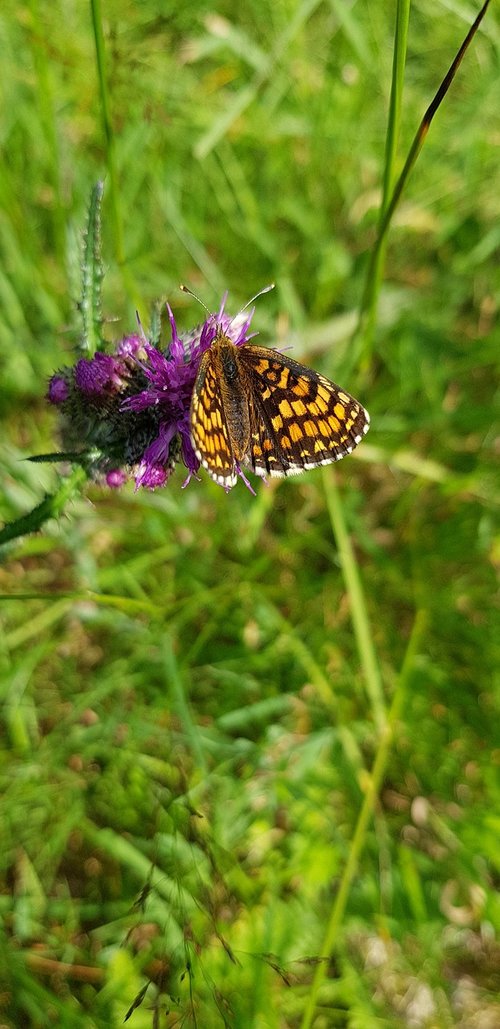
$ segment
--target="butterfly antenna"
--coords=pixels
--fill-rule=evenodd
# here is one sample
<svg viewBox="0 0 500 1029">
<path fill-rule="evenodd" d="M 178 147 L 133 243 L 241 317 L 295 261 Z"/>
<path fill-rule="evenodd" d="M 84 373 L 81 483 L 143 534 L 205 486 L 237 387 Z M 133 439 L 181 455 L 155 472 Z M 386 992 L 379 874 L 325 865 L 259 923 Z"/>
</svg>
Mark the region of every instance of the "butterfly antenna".
<svg viewBox="0 0 500 1029">
<path fill-rule="evenodd" d="M 180 284 L 180 290 L 196 299 L 205 310 L 211 317 L 212 313 L 207 306 L 193 290 L 184 284 Z"/>
<path fill-rule="evenodd" d="M 264 287 L 248 301 L 245 304 L 230 321 L 228 327 L 229 328 L 236 319 L 258 298 L 264 294 L 269 292 L 275 288 L 275 284 L 271 283 Z"/>
</svg>

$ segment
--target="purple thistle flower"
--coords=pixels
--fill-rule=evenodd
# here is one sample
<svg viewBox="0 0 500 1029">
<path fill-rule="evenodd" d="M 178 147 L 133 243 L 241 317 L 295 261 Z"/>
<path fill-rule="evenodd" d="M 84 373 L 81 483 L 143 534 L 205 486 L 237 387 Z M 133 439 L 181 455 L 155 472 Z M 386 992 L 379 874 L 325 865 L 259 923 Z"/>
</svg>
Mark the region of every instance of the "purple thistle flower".
<svg viewBox="0 0 500 1029">
<path fill-rule="evenodd" d="M 69 387 L 65 378 L 59 374 L 55 374 L 50 380 L 49 383 L 47 395 L 49 402 L 55 405 L 62 404 L 68 398 L 69 392 Z"/>
<path fill-rule="evenodd" d="M 105 393 L 109 388 L 122 385 L 119 375 L 120 363 L 112 356 L 97 352 L 91 360 L 83 358 L 78 361 L 74 373 L 74 379 L 76 387 L 87 395 L 99 395 Z"/>
<path fill-rule="evenodd" d="M 121 469 L 119 468 L 108 471 L 106 475 L 106 481 L 107 485 L 111 488 L 117 489 L 121 487 L 127 481 L 127 476 L 125 472 Z"/>
<path fill-rule="evenodd" d="M 220 331 L 226 332 L 236 345 L 241 345 L 249 339 L 247 333 L 253 312 L 244 320 L 238 318 L 234 320 L 224 313 L 225 293 L 217 316 L 210 315 L 201 328 L 182 339 L 178 333 L 174 316 L 169 304 L 167 308 L 173 337 L 167 355 L 147 343 L 143 344 L 147 360 L 138 362 L 148 382 L 147 387 L 137 394 L 127 397 L 122 404 L 124 410 L 140 412 L 152 407 L 158 410 L 160 421 L 160 433 L 144 453 L 136 478 L 136 487 L 143 486 L 150 488 L 163 484 L 169 473 L 170 444 L 175 436 L 179 435 L 182 458 L 189 472 L 185 485 L 198 470 L 200 464 L 192 447 L 190 425 L 190 408 L 193 389 L 202 355 L 210 346 Z M 160 468 L 164 473 L 164 480 L 160 482 Z"/>
</svg>

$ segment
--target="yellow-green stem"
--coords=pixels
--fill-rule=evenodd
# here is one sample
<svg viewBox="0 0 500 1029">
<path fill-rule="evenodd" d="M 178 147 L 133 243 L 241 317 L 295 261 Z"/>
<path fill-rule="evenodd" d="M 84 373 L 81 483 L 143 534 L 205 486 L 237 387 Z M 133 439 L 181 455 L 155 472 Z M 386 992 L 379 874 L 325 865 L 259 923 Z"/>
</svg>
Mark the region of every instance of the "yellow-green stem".
<svg viewBox="0 0 500 1029">
<path fill-rule="evenodd" d="M 385 774 L 396 725 L 401 715 L 414 666 L 415 657 L 421 644 L 427 623 L 427 612 L 419 611 L 416 617 L 403 663 L 387 722 L 382 732 L 371 775 L 368 781 L 365 795 L 358 818 L 347 861 L 333 906 L 320 952 L 324 958 L 328 958 L 334 949 L 346 907 L 350 890 L 366 840 L 368 827 L 373 816 L 383 778 Z M 300 1029 L 310 1029 L 317 1003 L 319 991 L 325 977 L 327 965 L 325 961 L 318 963 Z"/>
<path fill-rule="evenodd" d="M 388 124 L 387 128 L 382 200 L 380 210 L 378 231 L 381 235 L 384 218 L 394 186 L 396 161 L 396 154 L 399 135 L 407 46 L 408 28 L 411 0 L 398 0 L 396 16 L 395 39 Z M 376 252 L 372 272 L 367 280 L 365 296 L 366 326 L 363 339 L 365 363 L 369 362 L 376 322 L 379 298 L 385 264 L 387 237 L 385 233 Z"/>
<path fill-rule="evenodd" d="M 367 607 L 357 561 L 346 525 L 341 498 L 333 468 L 324 469 L 324 481 L 327 504 L 333 531 L 337 545 L 340 564 L 350 604 L 350 608 L 359 659 L 363 674 L 367 694 L 369 698 L 375 723 L 380 730 L 385 724 L 385 707 L 382 682 L 369 621 Z"/>
</svg>

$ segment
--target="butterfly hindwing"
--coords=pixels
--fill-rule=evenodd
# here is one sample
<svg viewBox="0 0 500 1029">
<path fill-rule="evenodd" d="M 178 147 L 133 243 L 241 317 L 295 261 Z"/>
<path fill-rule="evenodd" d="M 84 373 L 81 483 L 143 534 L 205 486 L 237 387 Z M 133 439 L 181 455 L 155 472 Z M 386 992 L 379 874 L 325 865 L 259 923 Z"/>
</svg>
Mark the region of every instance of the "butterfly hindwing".
<svg viewBox="0 0 500 1029">
<path fill-rule="evenodd" d="M 323 376 L 273 349 L 248 345 L 240 348 L 239 357 L 245 367 L 251 388 L 251 438 L 249 450 L 244 462 L 258 474 L 280 476 L 299 473 L 304 470 L 336 461 L 349 454 L 360 441 L 369 428 L 369 416 L 362 406 L 344 390 Z"/>
</svg>

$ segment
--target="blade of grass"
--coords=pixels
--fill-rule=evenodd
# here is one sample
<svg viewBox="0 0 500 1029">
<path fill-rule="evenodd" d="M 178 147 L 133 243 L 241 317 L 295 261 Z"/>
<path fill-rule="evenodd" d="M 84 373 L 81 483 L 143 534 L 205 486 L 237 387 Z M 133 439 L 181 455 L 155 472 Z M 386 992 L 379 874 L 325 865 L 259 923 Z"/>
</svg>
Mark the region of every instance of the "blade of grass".
<svg viewBox="0 0 500 1029">
<path fill-rule="evenodd" d="M 397 723 L 401 716 L 414 668 L 415 659 L 427 626 L 427 614 L 422 610 L 417 613 L 386 725 L 380 740 L 371 775 L 367 781 L 365 797 L 360 810 L 348 857 L 333 906 L 320 953 L 325 957 L 329 957 L 334 948 L 348 900 L 350 890 L 366 840 L 368 827 L 373 816 L 383 778 L 385 774 Z M 300 1029 L 310 1029 L 317 1003 L 319 991 L 326 974 L 327 962 L 323 961 L 317 966 Z"/>
<path fill-rule="evenodd" d="M 42 632 L 53 625 L 62 618 L 72 605 L 72 600 L 62 599 L 43 610 L 37 615 L 32 617 L 29 621 L 10 633 L 5 639 L 5 645 L 8 650 L 11 651 L 20 646 L 25 645 L 30 641 L 34 639 L 39 639 Z"/>
</svg>

